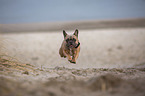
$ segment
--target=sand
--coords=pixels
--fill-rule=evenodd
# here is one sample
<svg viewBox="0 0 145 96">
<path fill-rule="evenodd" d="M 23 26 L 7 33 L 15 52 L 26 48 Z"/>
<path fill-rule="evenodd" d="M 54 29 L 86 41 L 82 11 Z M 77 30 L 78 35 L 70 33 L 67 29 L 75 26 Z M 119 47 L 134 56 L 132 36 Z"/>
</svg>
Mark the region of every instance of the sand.
<svg viewBox="0 0 145 96">
<path fill-rule="evenodd" d="M 38 69 L 32 66 L 32 65 L 16 63 L 15 61 L 16 66 L 12 67 L 10 63 L 8 65 L 5 61 L 5 65 L 1 62 L 2 65 L 0 71 L 0 95 L 3 96 L 89 96 L 87 95 L 94 96 L 98 95 L 101 96 L 105 96 L 103 95 L 110 96 L 144 96 L 145 94 L 145 90 L 144 92 L 145 86 L 145 68 L 126 68 L 122 69 L 116 68 L 111 69 L 103 68 L 97 68 L 77 69 L 71 69 L 64 67 L 46 68 L 42 68 Z"/>
<path fill-rule="evenodd" d="M 83 30 L 79 30 L 79 38 L 81 45 L 81 51 L 78 59 L 76 64 L 72 64 L 67 61 L 68 60 L 60 57 L 58 51 L 62 42 L 63 38 L 62 32 L 57 31 L 53 32 L 31 32 L 16 34 L 18 33 L 8 34 L 1 34 L 1 38 L 3 38 L 2 44 L 3 48 L 1 50 L 4 55 L 0 57 L 0 95 L 3 96 L 66 96 L 105 96 L 145 96 L 145 58 L 145 28 L 121 28 L 113 29 L 109 29 L 99 29 Z M 69 31 L 70 35 L 73 31 Z"/>
<path fill-rule="evenodd" d="M 58 53 L 58 51 L 60 47 L 63 40 L 63 36 L 62 32 L 47 33 L 43 32 L 38 33 L 34 33 L 12 34 L 3 34 L 2 37 L 5 38 L 4 44 L 5 48 L 4 47 L 4 52 L 8 54 L 14 58 L 16 58 L 24 63 L 29 63 L 39 67 L 42 66 L 48 68 L 53 68 L 57 66 L 61 67 L 76 68 L 118 68 L 131 67 L 145 63 L 145 42 L 144 44 L 145 38 L 145 28 L 129 28 L 125 29 L 121 28 L 123 29 L 107 29 L 96 30 L 98 29 L 90 30 L 80 30 L 79 37 L 81 45 L 81 49 L 79 57 L 76 65 L 72 64 L 71 64 L 65 59 L 60 57 Z M 69 34 L 73 33 L 73 31 L 69 31 Z"/>
</svg>

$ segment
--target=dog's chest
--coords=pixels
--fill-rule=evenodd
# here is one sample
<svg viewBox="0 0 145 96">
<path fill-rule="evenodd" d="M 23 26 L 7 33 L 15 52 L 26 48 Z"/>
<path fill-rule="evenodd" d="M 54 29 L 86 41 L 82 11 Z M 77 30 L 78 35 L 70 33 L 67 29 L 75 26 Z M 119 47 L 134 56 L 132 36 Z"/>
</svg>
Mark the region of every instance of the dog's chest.
<svg viewBox="0 0 145 96">
<path fill-rule="evenodd" d="M 69 51 L 71 52 L 69 52 L 72 57 L 74 53 L 73 50 L 74 49 L 69 48 L 71 49 Z"/>
<path fill-rule="evenodd" d="M 72 49 L 70 49 L 70 54 L 72 57 L 73 54 Z"/>
</svg>

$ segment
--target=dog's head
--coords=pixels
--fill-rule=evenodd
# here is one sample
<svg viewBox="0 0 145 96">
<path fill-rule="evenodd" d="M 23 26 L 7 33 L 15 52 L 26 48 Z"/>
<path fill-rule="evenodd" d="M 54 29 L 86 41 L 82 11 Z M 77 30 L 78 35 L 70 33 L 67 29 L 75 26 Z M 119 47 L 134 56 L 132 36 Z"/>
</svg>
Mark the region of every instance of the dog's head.
<svg viewBox="0 0 145 96">
<path fill-rule="evenodd" d="M 73 35 L 68 35 L 65 31 L 64 29 L 63 31 L 64 39 L 66 43 L 66 45 L 69 49 L 72 48 L 77 48 L 80 44 L 78 38 L 78 30 L 76 29 Z"/>
</svg>

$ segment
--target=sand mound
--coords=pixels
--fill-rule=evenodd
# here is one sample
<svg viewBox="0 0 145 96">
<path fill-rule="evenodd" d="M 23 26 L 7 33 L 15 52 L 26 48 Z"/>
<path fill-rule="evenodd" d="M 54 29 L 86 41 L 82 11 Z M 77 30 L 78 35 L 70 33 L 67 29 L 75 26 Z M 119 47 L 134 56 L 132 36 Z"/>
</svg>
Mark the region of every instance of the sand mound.
<svg viewBox="0 0 145 96">
<path fill-rule="evenodd" d="M 0 77 L 0 94 L 1 96 L 10 95 L 14 95 L 33 96 L 41 96 L 39 95 L 48 96 L 86 96 L 91 95 L 89 96 L 103 95 L 110 96 L 114 95 L 121 96 L 144 96 L 145 92 L 144 91 L 145 85 L 144 81 L 145 79 L 141 79 L 125 80 L 117 76 L 109 74 L 103 74 L 105 75 L 98 76 L 94 78 L 94 77 L 89 80 L 86 81 L 82 80 L 69 80 L 69 81 L 54 79 L 50 79 L 45 82 L 32 81 L 34 82 L 32 83 L 31 83 L 25 80 L 26 81 L 17 81 L 9 79 L 2 77 Z M 60 77 L 59 79 L 61 79 Z"/>
<path fill-rule="evenodd" d="M 98 77 L 94 78 L 90 78 L 92 79 L 88 81 L 89 85 L 89 88 L 95 91 L 98 90 L 106 91 L 107 90 L 112 90 L 112 88 L 115 88 L 119 86 L 123 83 L 125 83 L 125 81 L 120 78 L 117 77 L 110 74 L 108 74 Z"/>
<path fill-rule="evenodd" d="M 114 69 L 100 68 L 74 69 L 64 68 L 66 67 L 45 68 L 38 69 L 33 66 L 30 64 L 22 64 L 15 61 L 11 61 L 7 59 L 1 58 L 0 59 L 0 96 L 13 96 L 17 95 L 28 96 L 86 96 L 90 95 L 91 96 L 101 95 L 111 96 L 115 95 L 120 96 L 144 96 L 145 94 L 144 90 L 145 88 L 145 72 L 144 68 L 132 68 L 122 69 L 112 68 Z"/>
</svg>

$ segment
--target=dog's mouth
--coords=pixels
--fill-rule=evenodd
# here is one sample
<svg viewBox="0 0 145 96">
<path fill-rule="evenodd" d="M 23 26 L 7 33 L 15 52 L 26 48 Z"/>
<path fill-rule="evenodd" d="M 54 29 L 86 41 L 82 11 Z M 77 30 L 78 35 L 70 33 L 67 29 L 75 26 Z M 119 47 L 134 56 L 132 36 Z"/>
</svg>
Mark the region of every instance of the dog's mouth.
<svg viewBox="0 0 145 96">
<path fill-rule="evenodd" d="M 74 46 L 72 45 L 68 46 L 71 48 L 74 48 Z"/>
<path fill-rule="evenodd" d="M 79 44 L 73 44 L 67 45 L 69 49 L 70 48 L 78 48 L 80 44 L 80 42 L 77 43 Z"/>
</svg>

